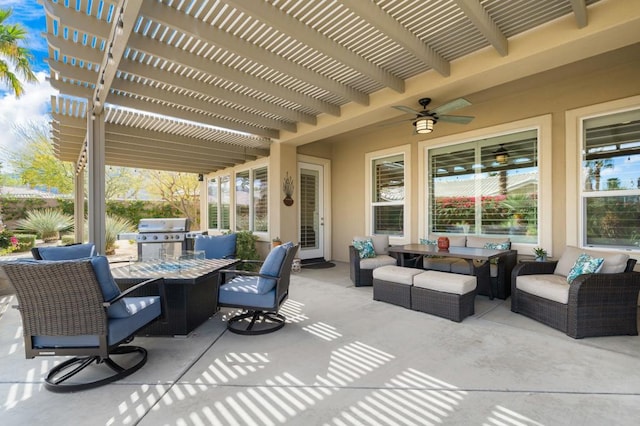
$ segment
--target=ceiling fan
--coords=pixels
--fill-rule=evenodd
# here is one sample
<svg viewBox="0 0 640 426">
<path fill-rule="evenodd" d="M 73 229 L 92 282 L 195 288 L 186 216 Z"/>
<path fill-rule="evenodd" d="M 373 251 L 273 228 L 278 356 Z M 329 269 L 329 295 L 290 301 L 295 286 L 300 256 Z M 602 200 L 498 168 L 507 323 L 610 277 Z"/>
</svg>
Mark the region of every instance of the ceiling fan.
<svg viewBox="0 0 640 426">
<path fill-rule="evenodd" d="M 416 128 L 416 132 L 421 134 L 430 133 L 433 129 L 434 124 L 439 121 L 461 124 L 467 124 L 472 121 L 475 117 L 471 116 L 466 116 L 446 115 L 445 113 L 466 107 L 472 104 L 464 98 L 459 98 L 446 103 L 432 110 L 425 109 L 431 101 L 431 98 L 421 98 L 418 102 L 422 107 L 423 111 L 417 111 L 412 108 L 400 105 L 392 107 L 407 113 L 416 115 L 415 119 L 413 118 L 410 120 L 415 120 L 413 124 Z"/>
</svg>

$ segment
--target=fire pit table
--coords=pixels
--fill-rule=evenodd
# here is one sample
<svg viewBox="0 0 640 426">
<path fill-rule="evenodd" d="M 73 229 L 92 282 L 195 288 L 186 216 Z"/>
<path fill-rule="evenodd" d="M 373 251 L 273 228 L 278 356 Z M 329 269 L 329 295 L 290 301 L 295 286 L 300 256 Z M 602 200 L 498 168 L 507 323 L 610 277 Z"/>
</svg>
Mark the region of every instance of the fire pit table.
<svg viewBox="0 0 640 426">
<path fill-rule="evenodd" d="M 183 336 L 187 335 L 217 312 L 219 280 L 219 270 L 224 269 L 232 269 L 241 260 L 235 259 L 214 259 L 180 258 L 168 260 L 154 260 L 131 262 L 122 266 L 112 269 L 113 276 L 120 289 L 124 290 L 147 279 L 156 278 L 163 278 L 166 296 L 166 322 L 156 321 L 140 331 L 139 335 L 172 336 Z M 135 296 L 141 296 L 158 294 L 157 285 L 146 286 L 144 290 Z"/>
</svg>

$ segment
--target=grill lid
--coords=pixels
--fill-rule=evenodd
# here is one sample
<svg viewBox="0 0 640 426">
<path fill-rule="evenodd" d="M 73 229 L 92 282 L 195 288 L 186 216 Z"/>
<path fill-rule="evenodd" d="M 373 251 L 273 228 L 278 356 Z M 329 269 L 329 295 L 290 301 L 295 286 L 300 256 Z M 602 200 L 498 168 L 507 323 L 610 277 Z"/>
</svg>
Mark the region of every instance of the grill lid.
<svg viewBox="0 0 640 426">
<path fill-rule="evenodd" d="M 140 220 L 138 227 L 138 233 L 179 232 L 189 232 L 189 220 L 186 218 L 146 218 Z"/>
</svg>

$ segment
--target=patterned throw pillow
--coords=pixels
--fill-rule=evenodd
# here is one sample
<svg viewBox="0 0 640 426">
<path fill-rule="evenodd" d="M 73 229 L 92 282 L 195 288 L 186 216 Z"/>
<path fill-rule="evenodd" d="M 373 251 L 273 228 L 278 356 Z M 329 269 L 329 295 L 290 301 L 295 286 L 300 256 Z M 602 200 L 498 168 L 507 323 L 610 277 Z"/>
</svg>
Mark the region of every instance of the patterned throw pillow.
<svg viewBox="0 0 640 426">
<path fill-rule="evenodd" d="M 437 240 L 432 240 L 424 238 L 420 238 L 419 241 L 420 244 L 425 245 L 432 245 L 436 246 L 437 244 Z"/>
<path fill-rule="evenodd" d="M 486 243 L 484 246 L 485 249 L 504 250 L 508 250 L 512 247 L 510 242 L 504 242 L 502 243 Z"/>
<path fill-rule="evenodd" d="M 367 239 L 365 240 L 353 241 L 353 246 L 358 250 L 360 259 L 369 258 L 375 258 L 376 254 L 374 248 L 372 239 Z"/>
<path fill-rule="evenodd" d="M 572 268 L 567 276 L 567 281 L 570 285 L 579 275 L 584 274 L 596 273 L 600 270 L 604 261 L 604 258 L 594 258 L 585 253 L 581 253 L 578 257 Z"/>
</svg>

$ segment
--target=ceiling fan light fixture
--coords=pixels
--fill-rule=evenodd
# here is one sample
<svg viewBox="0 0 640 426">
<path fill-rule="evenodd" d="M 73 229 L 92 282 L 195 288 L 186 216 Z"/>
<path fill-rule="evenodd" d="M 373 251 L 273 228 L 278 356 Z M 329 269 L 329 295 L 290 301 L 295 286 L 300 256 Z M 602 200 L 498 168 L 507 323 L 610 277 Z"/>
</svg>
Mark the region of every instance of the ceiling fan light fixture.
<svg viewBox="0 0 640 426">
<path fill-rule="evenodd" d="M 508 161 L 509 156 L 508 152 L 504 147 L 501 143 L 499 147 L 496 151 L 493 152 L 496 162 L 500 164 L 506 164 Z"/>
<path fill-rule="evenodd" d="M 427 134 L 432 132 L 435 121 L 431 118 L 420 118 L 414 122 L 414 126 L 416 127 L 416 132 L 419 134 Z"/>
</svg>

